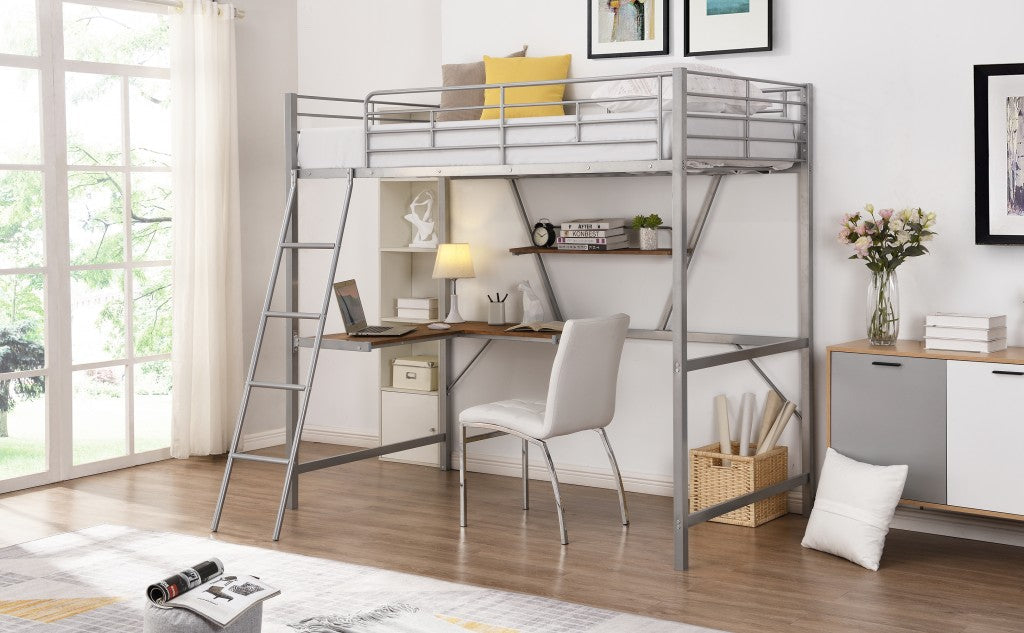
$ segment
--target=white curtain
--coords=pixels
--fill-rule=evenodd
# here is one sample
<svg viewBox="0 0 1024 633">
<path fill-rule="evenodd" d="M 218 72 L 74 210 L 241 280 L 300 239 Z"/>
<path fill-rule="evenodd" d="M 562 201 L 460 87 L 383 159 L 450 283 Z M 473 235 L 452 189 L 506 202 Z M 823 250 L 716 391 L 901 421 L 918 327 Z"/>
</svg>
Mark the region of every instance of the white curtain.
<svg viewBox="0 0 1024 633">
<path fill-rule="evenodd" d="M 174 304 L 172 357 L 173 399 L 171 455 L 176 458 L 221 453 L 228 448 L 242 385 L 240 237 L 234 12 L 231 4 L 200 0 L 183 0 L 182 10 L 172 9 L 172 87 L 174 179 L 174 241 L 173 264 Z"/>
</svg>

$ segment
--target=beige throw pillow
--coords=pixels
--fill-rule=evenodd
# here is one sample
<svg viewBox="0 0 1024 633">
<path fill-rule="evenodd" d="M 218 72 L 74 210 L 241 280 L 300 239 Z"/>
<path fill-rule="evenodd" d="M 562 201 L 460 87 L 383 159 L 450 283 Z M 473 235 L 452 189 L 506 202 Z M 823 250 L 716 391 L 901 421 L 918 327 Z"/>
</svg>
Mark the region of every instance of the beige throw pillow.
<svg viewBox="0 0 1024 633">
<path fill-rule="evenodd" d="M 443 87 L 456 86 L 479 85 L 487 83 L 484 61 L 468 63 L 442 65 L 442 83 Z M 484 105 L 484 89 L 479 89 L 445 91 L 441 93 L 440 105 L 442 108 L 480 106 Z M 481 109 L 467 109 L 438 112 L 436 118 L 438 122 L 469 120 L 479 120 L 481 116 Z M 506 56 L 509 57 L 525 57 L 527 48 L 524 44 L 523 49 Z"/>
</svg>

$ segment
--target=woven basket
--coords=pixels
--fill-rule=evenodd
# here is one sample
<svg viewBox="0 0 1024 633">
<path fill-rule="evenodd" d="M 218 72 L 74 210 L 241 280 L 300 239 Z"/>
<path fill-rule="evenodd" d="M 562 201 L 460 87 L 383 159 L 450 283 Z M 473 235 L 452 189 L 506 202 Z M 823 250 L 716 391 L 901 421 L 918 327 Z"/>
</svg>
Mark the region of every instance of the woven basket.
<svg viewBox="0 0 1024 633">
<path fill-rule="evenodd" d="M 716 444 L 690 450 L 690 511 L 695 512 L 750 492 L 784 481 L 788 473 L 788 447 L 779 446 L 761 455 L 753 455 L 756 447 L 751 445 L 751 456 L 727 455 L 720 452 L 720 445 Z M 716 522 L 752 527 L 756 527 L 787 513 L 787 494 L 783 492 L 712 519 Z M 733 452 L 738 452 L 738 443 L 732 442 Z"/>
</svg>

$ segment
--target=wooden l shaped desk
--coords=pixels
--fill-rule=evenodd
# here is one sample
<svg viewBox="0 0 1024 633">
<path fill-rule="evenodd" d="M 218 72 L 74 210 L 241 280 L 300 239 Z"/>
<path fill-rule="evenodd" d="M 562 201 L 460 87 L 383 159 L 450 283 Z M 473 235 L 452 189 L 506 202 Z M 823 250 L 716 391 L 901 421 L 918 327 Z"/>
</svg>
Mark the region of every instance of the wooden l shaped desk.
<svg viewBox="0 0 1024 633">
<path fill-rule="evenodd" d="M 366 352 L 390 346 L 455 338 L 473 338 L 495 340 L 513 340 L 531 342 L 557 343 L 561 332 L 511 332 L 505 331 L 514 324 L 490 325 L 484 322 L 469 321 L 461 324 L 454 324 L 448 329 L 429 329 L 426 324 L 416 326 L 416 330 L 401 336 L 352 336 L 345 334 L 324 334 L 322 348 Z M 312 337 L 299 338 L 299 345 L 303 347 L 312 347 Z"/>
</svg>

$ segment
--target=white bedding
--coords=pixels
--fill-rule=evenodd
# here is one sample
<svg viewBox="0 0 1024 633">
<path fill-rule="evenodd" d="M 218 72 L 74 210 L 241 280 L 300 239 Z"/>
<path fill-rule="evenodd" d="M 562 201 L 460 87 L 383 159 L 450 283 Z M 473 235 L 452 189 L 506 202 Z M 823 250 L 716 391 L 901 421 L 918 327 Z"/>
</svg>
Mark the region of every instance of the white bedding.
<svg viewBox="0 0 1024 633">
<path fill-rule="evenodd" d="M 435 147 L 458 148 L 371 153 L 370 165 L 365 165 L 364 129 L 360 126 L 306 128 L 299 132 L 298 159 L 301 168 L 400 167 L 483 165 L 501 164 L 500 132 L 496 121 L 459 121 L 438 123 L 435 132 Z M 621 143 L 571 144 L 575 137 L 575 116 L 545 117 L 511 120 L 506 131 L 507 143 L 566 143 L 554 146 L 506 148 L 505 164 L 651 160 L 659 159 L 655 139 L 656 121 L 628 121 L 648 113 L 626 112 L 583 115 L 583 121 L 610 120 L 614 122 L 581 127 L 581 141 L 634 141 Z M 404 131 L 399 134 L 370 134 L 372 149 L 430 148 L 429 124 L 419 122 L 375 125 L 370 130 Z M 786 169 L 797 156 L 797 143 L 759 141 L 750 143 L 750 156 L 770 160 L 762 161 L 768 169 Z M 687 141 L 687 155 L 692 156 L 726 156 L 738 158 L 743 156 L 743 141 L 692 138 Z M 687 123 L 688 135 L 743 136 L 743 121 L 689 117 Z M 798 134 L 797 124 L 751 121 L 750 137 L 791 140 Z M 665 112 L 662 132 L 665 158 L 671 158 L 671 112 Z M 567 124 L 538 127 L 515 127 L 523 123 L 562 122 Z M 691 166 L 714 166 L 726 161 L 692 160 Z M 487 129 L 462 129 L 486 124 Z M 487 148 L 466 147 L 482 145 Z"/>
</svg>

